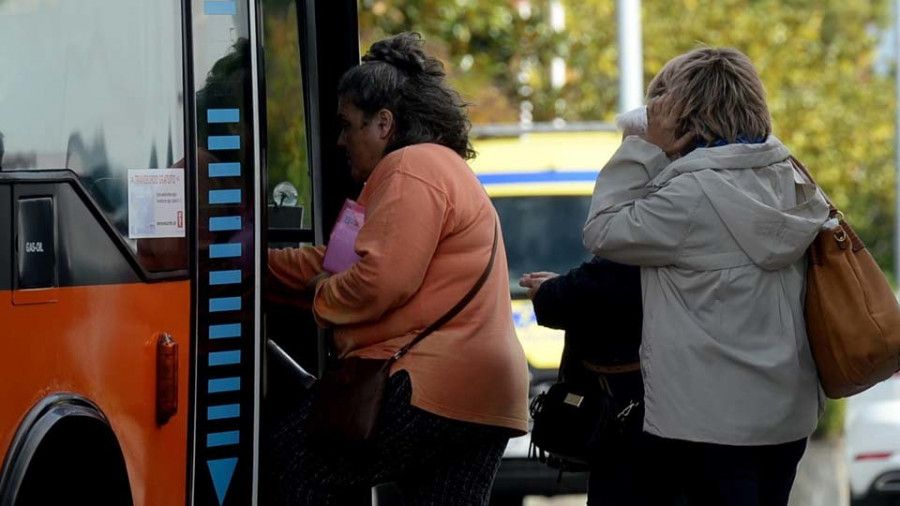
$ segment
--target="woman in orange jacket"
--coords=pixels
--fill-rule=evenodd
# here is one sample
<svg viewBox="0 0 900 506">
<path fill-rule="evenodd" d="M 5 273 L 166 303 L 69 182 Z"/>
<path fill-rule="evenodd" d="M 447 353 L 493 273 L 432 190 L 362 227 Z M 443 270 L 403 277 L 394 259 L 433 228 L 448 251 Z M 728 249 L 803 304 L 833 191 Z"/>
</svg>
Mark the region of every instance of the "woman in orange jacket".
<svg viewBox="0 0 900 506">
<path fill-rule="evenodd" d="M 325 248 L 303 248 L 270 251 L 269 272 L 277 284 L 311 296 L 313 313 L 320 325 L 333 328 L 337 356 L 387 359 L 445 313 L 471 289 L 490 261 L 498 219 L 495 210 L 466 160 L 474 156 L 468 138 L 469 122 L 460 96 L 445 84 L 441 62 L 423 53 L 421 36 L 406 33 L 375 43 L 359 66 L 347 72 L 339 85 L 339 111 L 343 127 L 338 144 L 346 149 L 353 178 L 366 183 L 358 202 L 365 207 L 365 220 L 354 245 L 359 261 L 339 273 L 329 274 L 322 269 Z M 371 448 L 366 454 L 335 449 L 326 452 L 311 446 L 304 427 L 309 412 L 308 401 L 274 431 L 271 442 L 278 499 L 291 504 L 364 504 L 374 484 L 396 481 L 407 504 L 484 505 L 509 436 L 525 434 L 527 426 L 527 365 L 512 322 L 506 256 L 500 239 L 489 277 L 473 299 L 459 314 L 395 363 Z"/>
</svg>

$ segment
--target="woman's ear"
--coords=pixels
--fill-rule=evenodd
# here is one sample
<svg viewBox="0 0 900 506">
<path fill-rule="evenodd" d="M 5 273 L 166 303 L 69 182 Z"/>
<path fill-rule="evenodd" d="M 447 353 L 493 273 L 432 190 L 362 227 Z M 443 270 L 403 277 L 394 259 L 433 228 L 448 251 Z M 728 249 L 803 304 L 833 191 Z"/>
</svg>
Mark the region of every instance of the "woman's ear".
<svg viewBox="0 0 900 506">
<path fill-rule="evenodd" d="M 375 121 L 379 136 L 383 140 L 388 140 L 393 134 L 395 124 L 393 114 L 389 109 L 380 109 L 376 115 Z"/>
</svg>

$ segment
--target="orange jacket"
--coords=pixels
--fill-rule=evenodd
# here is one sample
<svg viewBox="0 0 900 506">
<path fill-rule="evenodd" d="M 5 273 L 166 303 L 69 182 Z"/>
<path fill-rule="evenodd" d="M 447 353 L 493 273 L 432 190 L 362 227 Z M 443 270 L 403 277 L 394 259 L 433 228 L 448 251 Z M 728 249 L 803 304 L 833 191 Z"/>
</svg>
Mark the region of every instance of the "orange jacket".
<svg viewBox="0 0 900 506">
<path fill-rule="evenodd" d="M 423 143 L 390 153 L 375 168 L 358 201 L 366 208 L 366 219 L 355 243 L 360 262 L 320 283 L 312 304 L 318 323 L 334 327 L 336 346 L 341 357 L 387 358 L 454 306 L 473 286 L 489 261 L 495 224 L 499 227 L 496 212 L 473 172 L 459 156 L 447 147 Z M 501 238 L 492 272 L 479 293 L 459 315 L 412 349 L 393 369 L 409 371 L 413 386 L 412 405 L 447 418 L 526 431 L 528 385 L 526 360 L 516 335 L 511 313 L 507 261 Z M 321 270 L 324 247 L 270 251 L 269 270 L 283 284 L 300 289 Z"/>
</svg>

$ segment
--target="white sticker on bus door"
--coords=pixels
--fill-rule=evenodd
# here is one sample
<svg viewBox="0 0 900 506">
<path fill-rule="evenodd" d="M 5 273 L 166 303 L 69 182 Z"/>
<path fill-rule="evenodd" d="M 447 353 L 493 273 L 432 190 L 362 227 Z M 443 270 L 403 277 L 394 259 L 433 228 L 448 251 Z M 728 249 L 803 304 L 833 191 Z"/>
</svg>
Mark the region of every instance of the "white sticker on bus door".
<svg viewBox="0 0 900 506">
<path fill-rule="evenodd" d="M 128 169 L 128 203 L 129 239 L 185 237 L 184 211 L 185 207 L 184 169 Z"/>
</svg>

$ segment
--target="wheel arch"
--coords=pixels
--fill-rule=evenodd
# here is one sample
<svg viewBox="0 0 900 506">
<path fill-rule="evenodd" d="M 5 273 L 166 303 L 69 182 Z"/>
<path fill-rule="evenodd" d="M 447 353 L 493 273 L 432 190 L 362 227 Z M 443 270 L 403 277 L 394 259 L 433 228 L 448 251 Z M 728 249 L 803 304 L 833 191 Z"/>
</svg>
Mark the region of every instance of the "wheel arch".
<svg viewBox="0 0 900 506">
<path fill-rule="evenodd" d="M 75 435 L 80 441 L 86 434 L 88 439 L 79 443 L 95 444 L 102 449 L 101 454 L 86 455 L 86 461 L 93 463 L 99 462 L 121 472 L 130 503 L 131 495 L 128 473 L 121 447 L 107 418 L 96 404 L 88 399 L 74 393 L 56 393 L 42 399 L 27 413 L 14 436 L 5 456 L 0 474 L 0 506 L 14 506 L 29 475 L 29 471 L 39 469 L 41 464 L 46 464 L 40 459 L 46 459 L 49 445 L 51 456 L 59 441 L 66 441 Z"/>
</svg>

